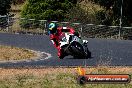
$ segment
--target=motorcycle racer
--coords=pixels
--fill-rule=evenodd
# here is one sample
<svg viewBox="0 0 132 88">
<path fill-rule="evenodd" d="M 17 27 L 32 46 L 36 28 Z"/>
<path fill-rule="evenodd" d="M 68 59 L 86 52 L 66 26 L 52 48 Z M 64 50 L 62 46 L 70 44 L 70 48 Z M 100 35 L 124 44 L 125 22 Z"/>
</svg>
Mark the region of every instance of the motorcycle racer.
<svg viewBox="0 0 132 88">
<path fill-rule="evenodd" d="M 66 29 L 70 29 L 67 31 L 71 34 L 74 34 L 75 32 L 75 30 L 73 28 L 69 27 L 58 27 L 56 23 L 51 23 L 50 22 L 49 26 L 48 30 L 49 29 L 48 33 L 50 37 L 50 39 L 56 48 L 57 48 L 58 52 L 58 56 L 60 59 L 64 57 L 61 56 L 61 49 L 60 44 L 61 36 L 63 36 L 64 32 L 61 30 Z"/>
</svg>

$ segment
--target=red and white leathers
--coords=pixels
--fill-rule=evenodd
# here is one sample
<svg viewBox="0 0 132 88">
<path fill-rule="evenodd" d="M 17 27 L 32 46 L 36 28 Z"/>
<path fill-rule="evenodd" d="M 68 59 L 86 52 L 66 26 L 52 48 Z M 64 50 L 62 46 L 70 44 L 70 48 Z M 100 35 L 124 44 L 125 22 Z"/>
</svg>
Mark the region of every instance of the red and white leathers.
<svg viewBox="0 0 132 88">
<path fill-rule="evenodd" d="M 58 52 L 58 57 L 62 56 L 61 55 L 61 51 L 60 42 L 60 37 L 64 34 L 61 30 L 64 28 L 62 27 L 58 27 L 57 30 L 57 32 L 53 34 L 50 34 L 50 38 L 56 48 L 57 48 Z M 75 30 L 73 28 L 69 27 L 66 28 L 69 29 L 69 33 L 72 34 L 74 34 Z"/>
</svg>

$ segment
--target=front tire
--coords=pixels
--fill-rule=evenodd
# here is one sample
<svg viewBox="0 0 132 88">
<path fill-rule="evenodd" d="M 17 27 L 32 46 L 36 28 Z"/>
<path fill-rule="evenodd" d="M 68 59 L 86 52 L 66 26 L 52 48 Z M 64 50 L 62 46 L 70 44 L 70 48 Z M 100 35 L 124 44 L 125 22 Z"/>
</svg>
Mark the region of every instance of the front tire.
<svg viewBox="0 0 132 88">
<path fill-rule="evenodd" d="M 70 52 L 72 52 L 74 57 L 74 55 L 82 56 L 84 54 L 84 50 L 82 45 L 80 43 L 76 42 L 72 42 L 71 46 L 70 47 Z"/>
</svg>

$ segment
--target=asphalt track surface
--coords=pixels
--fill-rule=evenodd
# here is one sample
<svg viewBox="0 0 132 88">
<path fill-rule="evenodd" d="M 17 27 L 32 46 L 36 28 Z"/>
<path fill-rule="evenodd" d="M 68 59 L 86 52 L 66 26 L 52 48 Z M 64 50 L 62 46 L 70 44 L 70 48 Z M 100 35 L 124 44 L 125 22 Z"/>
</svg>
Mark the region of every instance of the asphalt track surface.
<svg viewBox="0 0 132 88">
<path fill-rule="evenodd" d="M 52 56 L 51 58 L 45 59 L 45 57 L 41 57 L 40 59 L 27 61 L 13 62 L 0 62 L 0 67 L 33 67 L 58 66 L 96 66 L 100 65 L 111 66 L 132 66 L 132 41 L 130 40 L 124 40 L 106 39 L 99 39 L 83 38 L 86 39 L 89 41 L 88 47 L 89 45 L 89 49 L 92 53 L 92 57 L 94 58 L 86 59 L 74 59 L 70 56 L 63 58 L 65 59 L 59 60 L 57 56 L 57 51 L 54 47 L 52 43 L 50 41 L 48 36 L 46 35 L 32 35 L 14 34 L 0 33 L 0 44 L 5 45 L 9 45 L 24 48 L 26 48 L 42 52 L 45 52 L 51 54 Z"/>
</svg>

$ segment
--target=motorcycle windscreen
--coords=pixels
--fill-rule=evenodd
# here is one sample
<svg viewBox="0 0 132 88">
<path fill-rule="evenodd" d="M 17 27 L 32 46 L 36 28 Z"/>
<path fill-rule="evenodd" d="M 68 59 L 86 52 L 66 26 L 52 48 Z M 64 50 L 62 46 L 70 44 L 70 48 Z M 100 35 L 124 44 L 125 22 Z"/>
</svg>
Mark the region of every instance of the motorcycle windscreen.
<svg viewBox="0 0 132 88">
<path fill-rule="evenodd" d="M 79 37 L 75 36 L 74 35 L 71 42 L 75 41 L 81 44 L 83 44 L 82 38 L 81 40 Z"/>
</svg>

